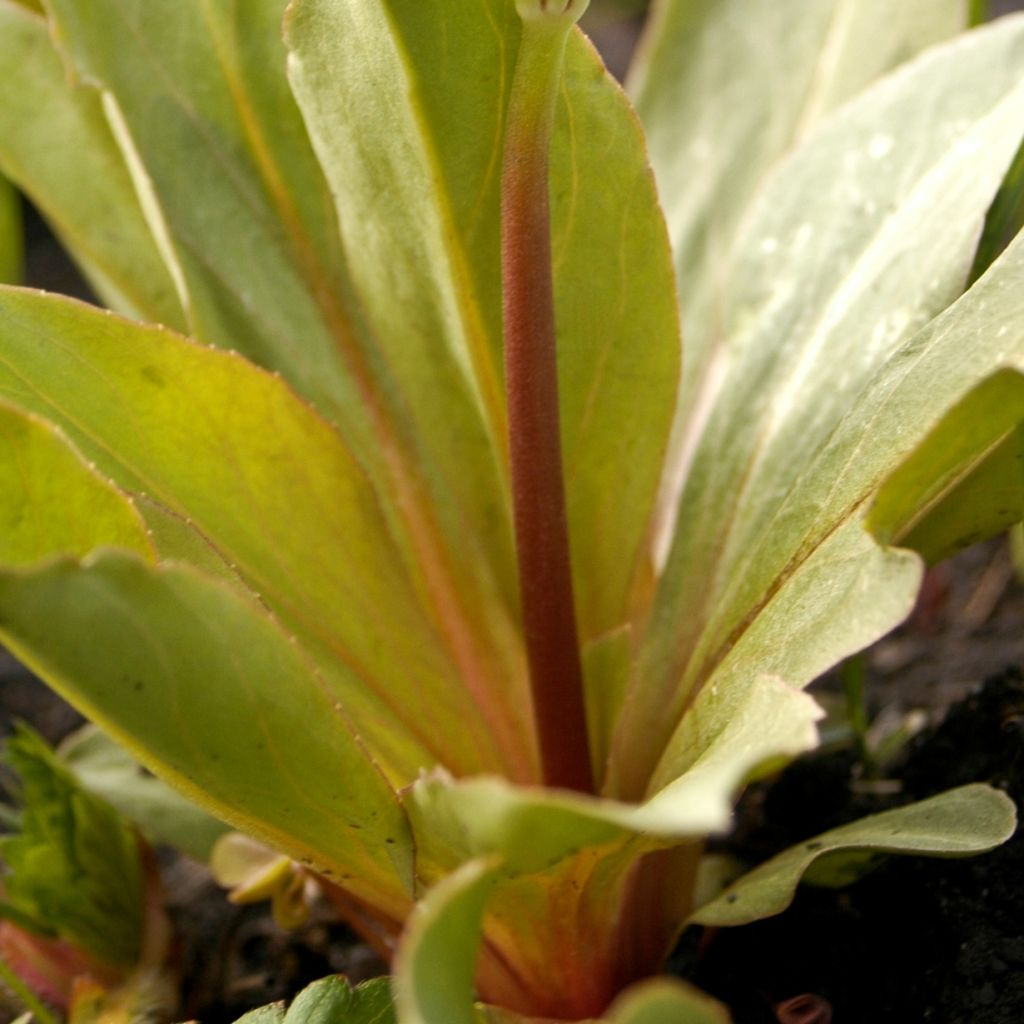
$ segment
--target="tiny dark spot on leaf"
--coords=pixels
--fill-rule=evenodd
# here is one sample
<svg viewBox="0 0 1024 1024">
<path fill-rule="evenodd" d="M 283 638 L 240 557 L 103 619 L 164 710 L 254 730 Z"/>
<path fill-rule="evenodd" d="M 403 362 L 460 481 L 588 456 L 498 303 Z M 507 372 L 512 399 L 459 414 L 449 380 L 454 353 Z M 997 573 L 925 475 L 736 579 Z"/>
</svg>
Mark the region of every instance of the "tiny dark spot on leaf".
<svg viewBox="0 0 1024 1024">
<path fill-rule="evenodd" d="M 823 843 L 819 841 L 811 841 L 805 844 L 805 848 L 810 851 L 814 851 L 822 849 Z"/>
<path fill-rule="evenodd" d="M 727 903 L 734 904 L 739 899 L 739 895 L 736 893 L 729 893 L 725 898 Z"/>
<path fill-rule="evenodd" d="M 162 374 L 154 366 L 144 366 L 141 371 L 142 377 L 156 386 L 161 388 L 166 387 L 166 382 Z"/>
</svg>

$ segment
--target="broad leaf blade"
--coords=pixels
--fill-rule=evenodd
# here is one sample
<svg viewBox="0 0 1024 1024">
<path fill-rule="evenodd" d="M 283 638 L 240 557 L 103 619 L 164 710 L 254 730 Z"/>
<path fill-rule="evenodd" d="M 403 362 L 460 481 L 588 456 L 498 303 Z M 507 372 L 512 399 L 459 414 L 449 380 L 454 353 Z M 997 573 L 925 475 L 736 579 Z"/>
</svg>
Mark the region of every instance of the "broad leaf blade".
<svg viewBox="0 0 1024 1024">
<path fill-rule="evenodd" d="M 46 20 L 9 0 L 0 0 L 0 79 L 6 84 L 0 97 L 0 168 L 18 185 L 47 218 L 104 301 L 125 314 L 179 328 L 184 326 L 182 307 L 171 276 L 164 265 L 136 197 L 134 187 L 102 111 L 99 99 L 91 90 L 74 89 L 52 44 Z"/>
<path fill-rule="evenodd" d="M 1018 407 L 1016 375 L 1024 366 L 1024 238 L 1021 234 L 979 282 L 957 302 L 906 343 L 863 390 L 830 439 L 807 468 L 800 483 L 820 481 L 818 488 L 795 487 L 773 516 L 763 523 L 765 541 L 753 547 L 737 568 L 736 592 L 746 591 L 751 601 L 762 586 L 766 595 L 710 678 L 709 687 L 729 688 L 756 668 L 775 672 L 790 680 L 808 681 L 845 655 L 852 654 L 907 615 L 913 607 L 921 570 L 920 560 L 909 552 L 880 548 L 867 531 L 868 524 L 890 540 L 928 504 L 937 480 L 913 479 L 915 465 L 939 474 L 939 490 L 965 466 L 983 459 L 993 440 L 1010 427 Z M 956 422 L 958 402 L 973 415 L 963 426 L 964 438 L 977 444 L 939 450 L 925 439 L 943 436 L 942 423 L 948 409 Z M 665 753 L 657 778 L 665 782 L 687 766 L 688 727 L 685 720 Z M 888 489 L 882 508 L 865 522 L 874 493 L 894 471 L 898 484 Z M 820 528 L 835 523 L 831 533 L 807 534 L 808 508 L 814 508 Z M 1000 392 L 1001 402 L 980 408 L 973 389 L 983 398 Z M 990 522 L 990 490 L 979 508 Z M 766 568 L 763 579 L 753 569 L 760 564 Z M 995 375 L 994 367 L 1016 367 Z M 922 456 L 913 454 L 923 442 Z"/>
<path fill-rule="evenodd" d="M 558 335 L 562 430 L 577 607 L 583 642 L 604 636 L 632 620 L 631 589 L 648 581 L 651 572 L 647 532 L 660 478 L 678 388 L 680 364 L 679 325 L 668 241 L 638 122 L 625 98 L 578 33 L 568 50 L 565 81 L 551 157 L 552 237 Z"/>
<path fill-rule="evenodd" d="M 817 860 L 849 851 L 872 851 L 953 857 L 985 852 L 1005 842 L 1015 831 L 1016 817 L 1013 803 L 1003 792 L 975 783 L 899 809 L 883 812 L 832 830 L 789 849 L 738 880 L 714 900 L 698 909 L 689 922 L 715 926 L 740 925 L 782 912 L 791 903 L 800 879 Z"/>
<path fill-rule="evenodd" d="M 166 331 L 136 325 L 71 301 L 18 290 L 0 291 L 0 395 L 60 424 L 83 453 L 127 490 L 147 494 L 195 528 L 301 641 L 391 777 L 404 784 L 424 766 L 447 762 L 460 772 L 500 764 L 492 736 L 430 623 L 400 555 L 381 520 L 378 500 L 360 467 L 334 430 L 279 380 L 234 355 L 195 345 Z"/>
<path fill-rule="evenodd" d="M 816 459 L 872 377 L 915 331 L 954 300 L 965 282 L 985 212 L 1024 128 L 1024 20 L 1008 19 L 936 50 L 877 85 L 828 121 L 778 175 L 746 226 L 735 274 L 714 402 L 692 422 L 692 456 L 676 509 L 672 542 L 643 653 L 620 730 L 622 748 L 644 744 L 655 755 L 651 737 L 676 720 L 687 699 L 730 656 L 798 564 L 845 524 L 853 509 L 830 504 L 834 478 Z M 879 586 L 870 590 L 855 559 L 845 558 L 848 576 L 821 576 L 833 593 L 865 588 L 861 616 L 876 622 Z M 858 441 L 898 460 L 894 437 L 863 432 Z M 810 651 L 821 669 L 846 652 L 813 641 Z M 643 760 L 632 759 L 626 791 L 642 784 Z M 800 685 L 810 680 L 803 671 L 765 667 Z M 934 416 L 945 408 L 936 396 Z"/>
<path fill-rule="evenodd" d="M 285 75 L 286 54 L 280 34 L 285 0 L 260 0 L 243 8 L 198 0 L 156 5 L 144 0 L 55 0 L 52 6 L 59 41 L 81 76 L 103 89 L 105 108 L 145 202 L 150 222 L 185 290 L 192 332 L 200 339 L 238 350 L 282 374 L 338 426 L 380 496 L 380 511 L 403 554 L 436 632 L 490 721 L 489 729 L 516 777 L 532 778 L 537 770 L 522 709 L 527 706 L 524 664 L 511 597 L 511 545 L 496 448 L 462 374 L 443 344 L 444 333 L 418 334 L 422 303 L 417 279 L 398 274 L 381 283 L 389 320 L 379 323 L 362 279 L 351 280 L 346 251 L 357 269 L 370 263 L 356 229 L 374 220 L 374 210 L 362 209 L 351 236 L 342 237 L 330 187 L 319 165 Z M 392 132 L 390 119 L 375 116 L 372 105 L 356 104 L 333 127 L 356 126 L 359 145 Z M 334 44 L 376 47 L 378 61 L 385 59 L 392 39 L 364 33 L 333 36 Z M 498 690 L 516 691 L 506 703 Z M 369 20 L 377 5 L 362 5 Z"/>
<path fill-rule="evenodd" d="M 362 255 L 355 274 L 365 306 L 385 344 L 394 336 L 436 362 L 443 343 L 468 379 L 502 458 L 506 430 L 501 389 L 499 177 L 507 95 L 518 47 L 519 25 L 512 4 L 498 0 L 469 5 L 453 0 L 428 5 L 399 0 L 359 6 L 335 0 L 302 0 L 292 6 L 288 24 L 292 81 L 338 203 L 343 235 Z M 651 508 L 674 400 L 678 367 L 678 333 L 667 241 L 637 124 L 626 103 L 580 35 L 571 39 L 552 155 L 551 192 L 564 450 L 581 630 L 587 641 L 625 622 L 630 585 L 643 560 L 641 546 Z M 505 490 L 499 479 L 484 506 Z M 505 559 L 502 580 L 508 593 L 510 573 Z"/>
<path fill-rule="evenodd" d="M 305 272 L 321 276 L 319 286 L 325 294 L 337 287 L 341 247 L 331 227 L 330 201 L 284 79 L 284 55 L 279 28 L 284 2 L 270 0 L 248 5 L 245 13 L 198 0 L 169 4 L 107 0 L 56 0 L 49 7 L 59 45 L 82 80 L 106 92 L 106 109 L 139 189 L 147 196 L 147 217 L 181 283 L 192 330 L 198 337 L 234 348 L 286 373 L 307 395 L 338 397 L 340 373 L 333 341 Z"/>
<path fill-rule="evenodd" d="M 903 0 L 897 6 L 884 0 L 822 0 L 811 5 L 800 0 L 662 0 L 656 6 L 628 82 L 648 134 L 652 159 L 665 205 L 681 289 L 687 359 L 682 406 L 692 412 L 699 383 L 705 378 L 709 348 L 719 332 L 723 310 L 719 293 L 727 275 L 735 238 L 746 212 L 781 160 L 805 140 L 824 116 L 904 60 L 966 27 L 965 0 Z"/>
<path fill-rule="evenodd" d="M 36 562 L 55 554 L 83 555 L 101 545 L 122 547 L 152 558 L 154 553 L 141 518 L 127 497 L 85 463 L 58 430 L 47 422 L 0 402 L 0 564 L 8 566 Z"/>
<path fill-rule="evenodd" d="M 0 632 L 11 649 L 55 688 L 127 746 L 143 762 L 214 813 L 328 875 L 388 912 L 402 914 L 409 871 L 406 825 L 393 792 L 354 735 L 351 724 L 311 664 L 276 621 L 255 603 L 184 568 L 150 568 L 131 556 L 109 552 L 82 565 L 65 560 L 40 569 L 0 572 Z"/>
</svg>

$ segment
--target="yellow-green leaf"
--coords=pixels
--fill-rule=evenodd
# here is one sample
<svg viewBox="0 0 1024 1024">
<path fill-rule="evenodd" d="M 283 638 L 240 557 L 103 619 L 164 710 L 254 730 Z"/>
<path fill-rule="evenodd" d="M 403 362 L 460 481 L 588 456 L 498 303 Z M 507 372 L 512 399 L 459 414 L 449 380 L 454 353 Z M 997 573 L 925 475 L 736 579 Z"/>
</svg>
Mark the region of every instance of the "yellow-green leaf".
<svg viewBox="0 0 1024 1024">
<path fill-rule="evenodd" d="M 140 326 L 72 301 L 16 289 L 0 290 L 0 396 L 59 424 L 83 454 L 126 490 L 147 494 L 196 529 L 301 642 L 387 772 L 398 784 L 412 780 L 421 768 L 443 762 L 459 772 L 499 766 L 502 758 L 480 712 L 456 671 L 382 519 L 378 499 L 361 468 L 335 431 L 277 378 L 234 355 L 197 345 L 161 329 Z"/>
<path fill-rule="evenodd" d="M 0 564 L 11 566 L 35 562 L 56 554 L 83 555 L 100 546 L 122 547 L 152 558 L 154 553 L 141 517 L 126 496 L 83 461 L 59 430 L 46 421 L 0 402 Z"/>
<path fill-rule="evenodd" d="M 62 694 L 124 744 L 139 760 L 218 816 L 322 872 L 396 917 L 404 912 L 412 875 L 406 822 L 392 790 L 356 736 L 351 721 L 311 662 L 274 618 L 253 600 L 185 568 L 151 567 L 129 555 L 110 552 L 81 563 L 63 560 L 40 568 L 0 571 L 0 634 L 11 649 Z"/>
</svg>

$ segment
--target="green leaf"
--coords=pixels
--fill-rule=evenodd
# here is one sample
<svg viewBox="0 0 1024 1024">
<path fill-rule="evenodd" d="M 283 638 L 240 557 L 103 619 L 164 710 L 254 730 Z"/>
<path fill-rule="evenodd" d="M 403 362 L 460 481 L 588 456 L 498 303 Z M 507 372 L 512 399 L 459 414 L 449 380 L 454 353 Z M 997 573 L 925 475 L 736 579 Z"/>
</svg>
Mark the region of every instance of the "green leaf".
<svg viewBox="0 0 1024 1024">
<path fill-rule="evenodd" d="M 292 81 L 338 205 L 343 235 L 361 254 L 353 275 L 383 345 L 418 338 L 424 357 L 436 362 L 443 337 L 485 416 L 492 441 L 503 451 L 505 427 L 501 385 L 499 169 L 508 91 L 518 49 L 519 25 L 511 2 L 491 0 L 468 6 L 455 0 L 427 5 L 395 0 L 361 7 L 332 0 L 302 0 L 292 6 L 288 26 Z M 573 34 L 550 164 L 563 437 L 580 622 L 584 639 L 594 638 L 626 622 L 630 583 L 647 567 L 642 547 L 673 407 L 679 358 L 678 329 L 668 246 L 638 126 L 627 104 L 581 36 Z M 484 510 L 502 496 L 501 519 L 507 517 L 503 475 L 474 500 Z M 416 400 L 442 407 L 440 396 L 421 384 Z M 510 563 L 503 547 L 499 568 L 506 594 L 510 587 Z M 423 429 L 438 432 L 437 412 L 419 418 Z"/>
<path fill-rule="evenodd" d="M 335 976 L 322 979 L 306 987 L 293 1001 L 284 1017 L 283 1024 L 394 1024 L 395 1018 L 388 979 L 379 979 L 367 982 L 352 988 L 344 977 Z"/>
<path fill-rule="evenodd" d="M 710 997 L 689 985 L 675 979 L 664 978 L 644 983 L 628 990 L 620 996 L 606 1014 L 608 1024 L 730 1024 L 731 1018 L 725 1007 Z"/>
<path fill-rule="evenodd" d="M 537 771 L 523 711 L 528 705 L 524 660 L 516 625 L 510 536 L 499 449 L 489 434 L 462 371 L 435 334 L 422 335 L 416 279 L 398 274 L 386 296 L 389 329 L 380 323 L 357 269 L 372 263 L 358 232 L 376 218 L 372 208 L 360 209 L 358 225 L 342 216 L 343 238 L 331 191 L 315 157 L 287 80 L 280 26 L 285 0 L 262 0 L 241 9 L 195 0 L 155 5 L 145 0 L 55 0 L 51 7 L 59 42 L 84 79 L 101 87 L 108 115 L 146 204 L 149 220 L 184 288 L 192 333 L 199 339 L 237 350 L 280 372 L 338 426 L 380 498 L 379 512 L 404 556 L 434 630 L 475 696 L 469 719 L 486 717 L 500 755 L 518 778 L 532 778 Z M 356 105 L 359 147 L 393 131 L 370 105 Z M 376 46 L 382 65 L 393 43 L 366 30 L 353 36 L 330 36 L 336 45 Z M 362 5 L 368 27 L 377 5 Z M 339 133 L 347 119 L 331 116 Z M 356 254 L 351 272 L 344 253 Z M 507 702 L 498 690 L 515 691 Z"/>
<path fill-rule="evenodd" d="M 824 117 L 904 60 L 966 27 L 965 0 L 821 0 L 812 4 L 763 0 L 660 0 L 650 21 L 628 82 L 647 132 L 652 160 L 666 210 L 682 298 L 686 360 L 681 409 L 694 412 L 727 308 L 720 297 L 733 257 L 735 240 L 748 209 L 767 187 L 780 162 L 804 143 Z"/>
<path fill-rule="evenodd" d="M 22 275 L 23 267 L 23 238 L 20 199 L 16 190 L 4 179 L 0 178 L 0 283 L 19 283 Z"/>
<path fill-rule="evenodd" d="M 979 243 L 971 273 L 971 281 L 976 280 L 990 265 L 1012 238 L 1024 228 L 1024 140 L 1022 142 L 1015 158 L 988 212 L 983 233 Z"/>
<path fill-rule="evenodd" d="M 410 867 L 406 825 L 391 788 L 368 757 L 345 714 L 312 664 L 273 617 L 253 600 L 182 567 L 150 567 L 128 554 L 109 552 L 81 564 L 64 560 L 36 570 L 0 572 L 0 636 L 21 659 L 152 769 L 211 812 L 330 877 L 400 919 L 405 909 Z"/>
<path fill-rule="evenodd" d="M 951 857 L 966 856 L 987 851 L 1006 841 L 1014 833 L 1016 822 L 1014 804 L 1005 794 L 986 785 L 971 784 L 905 807 L 876 814 L 827 832 L 787 850 L 746 875 L 692 915 L 690 923 L 717 926 L 740 925 L 782 912 L 791 902 L 800 880 L 821 857 L 842 856 L 845 851 L 873 851 Z"/>
<path fill-rule="evenodd" d="M 398 1024 L 476 1024 L 473 1002 L 473 977 L 484 906 L 493 880 L 493 867 L 483 860 L 469 862 L 434 886 L 417 904 L 409 920 L 395 962 L 394 989 Z"/>
<path fill-rule="evenodd" d="M 642 805 L 630 805 L 563 792 L 513 786 L 498 777 L 455 780 L 440 772 L 422 778 L 406 791 L 405 800 L 418 844 L 421 877 L 430 877 L 431 861 L 449 868 L 481 856 L 500 855 L 506 875 L 534 873 L 590 847 L 595 848 L 635 835 L 676 840 L 698 837 L 727 829 L 736 793 L 747 780 L 816 745 L 815 723 L 822 713 L 811 697 L 770 677 L 762 677 L 716 701 L 706 698 L 700 712 L 705 726 L 695 738 L 696 749 L 690 770 Z"/>
<path fill-rule="evenodd" d="M 61 759 L 85 788 L 106 800 L 125 817 L 137 825 L 150 843 L 170 845 L 201 861 L 206 861 L 215 841 L 227 831 L 227 826 L 153 776 L 145 772 L 126 750 L 95 726 L 88 724 L 63 741 L 58 752 Z"/>
<path fill-rule="evenodd" d="M 284 1003 L 274 1003 L 257 1008 L 246 1013 L 235 1022 L 235 1024 L 283 1024 L 285 1012 Z"/>
<path fill-rule="evenodd" d="M 478 976 L 486 999 L 512 1007 L 545 992 L 545 1015 L 559 1017 L 599 1011 L 626 982 L 657 971 L 689 909 L 693 874 L 701 853 L 700 838 L 728 827 L 734 800 L 744 781 L 816 744 L 814 724 L 820 713 L 811 697 L 770 678 L 749 682 L 740 704 L 702 707 L 706 727 L 697 738 L 698 754 L 693 768 L 643 805 L 628 805 L 564 792 L 514 786 L 494 777 L 454 780 L 438 772 L 424 777 L 407 790 L 403 798 L 415 838 L 417 877 L 423 885 L 438 881 L 465 864 L 492 857 L 497 863 L 483 919 L 484 943 Z M 661 861 L 648 862 L 651 902 L 636 901 L 637 876 L 646 857 L 657 851 Z M 460 957 L 458 946 L 443 956 Z"/>
<path fill-rule="evenodd" d="M 137 325 L 67 300 L 16 290 L 0 291 L 0 396 L 57 423 L 88 458 L 126 490 L 147 495 L 175 514 L 231 567 L 300 641 L 390 777 L 401 785 L 413 779 L 423 764 L 445 763 L 460 773 L 502 766 L 501 753 L 432 623 L 408 568 L 382 521 L 378 499 L 357 462 L 335 431 L 280 380 L 232 355 L 196 345 L 162 330 Z M 522 724 L 524 745 L 529 742 L 524 709 L 510 707 L 514 694 L 494 693 Z"/>
<path fill-rule="evenodd" d="M 634 795 L 650 785 L 655 760 L 695 691 L 722 681 L 742 657 L 745 671 L 772 671 L 798 686 L 895 625 L 912 602 L 918 571 L 905 558 L 874 552 L 859 538 L 858 505 L 949 406 L 931 384 L 920 396 L 931 412 L 916 434 L 909 422 L 882 434 L 854 411 L 877 373 L 922 326 L 956 299 L 964 284 L 985 212 L 1024 131 L 1024 19 L 1010 18 L 938 48 L 884 80 L 825 122 L 764 191 L 738 246 L 714 382 L 685 425 L 689 453 L 680 491 L 659 526 L 664 572 L 613 750 L 617 792 Z M 823 458 L 842 423 L 844 442 L 879 473 L 872 480 L 858 470 L 859 490 L 852 501 L 837 500 L 846 483 Z M 975 361 L 957 391 L 993 371 L 999 363 Z M 773 633 L 784 649 L 753 642 Z M 652 785 L 661 786 L 673 772 L 666 764 Z M 943 374 L 952 384 L 959 361 Z"/>
<path fill-rule="evenodd" d="M 154 4 L 141 0 L 56 0 L 48 6 L 58 45 L 83 81 L 103 90 L 104 110 L 145 206 L 146 217 L 181 290 L 192 331 L 199 338 L 235 348 L 286 374 L 309 396 L 351 397 L 339 387 L 340 372 L 335 345 L 318 302 L 336 289 L 343 262 L 330 212 L 332 206 L 283 75 L 285 55 L 279 34 L 284 0 L 264 0 L 248 5 L 244 16 L 227 5 L 188 0 L 172 4 Z"/>
<path fill-rule="evenodd" d="M 144 218 L 131 180 L 103 114 L 99 98 L 89 90 L 73 89 L 61 60 L 53 48 L 46 20 L 11 0 L 0 0 L 0 79 L 6 84 L 0 99 L 0 169 L 14 181 L 46 217 L 106 304 L 128 315 L 181 328 L 185 321 L 172 278 L 164 265 Z"/>
<path fill-rule="evenodd" d="M 679 382 L 680 360 L 679 327 L 670 250 L 640 128 L 628 103 L 577 32 L 572 35 L 566 56 L 566 76 L 551 154 L 552 234 L 558 332 L 562 430 L 577 609 L 583 642 L 606 635 L 632 620 L 631 587 L 648 580 L 651 570 L 647 533 L 659 483 Z"/>
<path fill-rule="evenodd" d="M 7 565 L 26 564 L 60 553 L 83 555 L 101 545 L 120 546 L 152 558 L 153 549 L 140 516 L 126 496 L 82 459 L 57 428 L 47 422 L 0 402 L 0 563 Z"/>
<path fill-rule="evenodd" d="M 968 545 L 998 533 L 1024 518 L 1024 375 L 1008 368 L 995 374 L 976 387 L 945 416 L 912 454 L 882 485 L 868 515 L 867 525 L 883 543 L 912 547 L 933 563 Z"/>
<path fill-rule="evenodd" d="M 15 912 L 15 922 L 39 935 L 62 938 L 111 967 L 131 968 L 138 962 L 142 938 L 143 884 L 138 844 L 130 828 L 106 802 L 84 791 L 37 734 L 22 726 L 7 743 L 4 758 L 17 777 L 21 817 L 17 832 L 0 840 L 0 853 L 6 868 L 0 916 L 8 916 L 8 907 Z"/>
</svg>

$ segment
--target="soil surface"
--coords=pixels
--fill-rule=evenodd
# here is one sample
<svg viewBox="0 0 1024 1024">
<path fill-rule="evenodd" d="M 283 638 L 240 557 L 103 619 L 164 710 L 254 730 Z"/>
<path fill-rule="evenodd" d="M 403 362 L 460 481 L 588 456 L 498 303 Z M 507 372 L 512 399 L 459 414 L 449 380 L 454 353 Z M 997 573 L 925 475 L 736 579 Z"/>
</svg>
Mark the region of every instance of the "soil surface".
<svg viewBox="0 0 1024 1024">
<path fill-rule="evenodd" d="M 736 1024 L 758 1024 L 789 1019 L 772 1009 L 800 995 L 813 995 L 832 1008 L 834 1022 L 970 1024 L 1011 1024 L 1024 1020 L 1024 839 L 1019 834 L 1001 848 L 980 857 L 959 860 L 893 857 L 863 880 L 841 891 L 802 887 L 792 907 L 777 918 L 704 936 L 699 946 L 685 942 L 679 965 L 696 983 L 730 1004 Z M 741 809 L 740 831 L 729 850 L 756 863 L 801 840 L 860 817 L 971 782 L 989 782 L 1007 791 L 1019 806 L 1024 798 L 1024 676 L 1016 669 L 995 677 L 952 709 L 940 727 L 917 737 L 900 767 L 886 776 L 894 786 L 867 787 L 854 756 L 846 750 L 798 762 L 773 784 L 748 793 Z M 791 1019 L 826 1024 L 827 1015 Z"/>
</svg>

